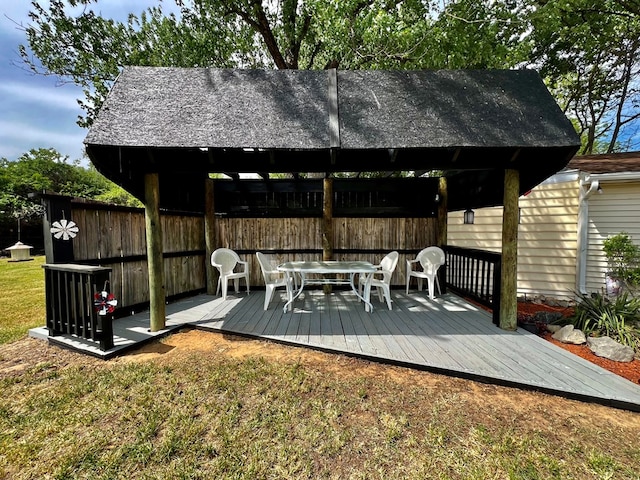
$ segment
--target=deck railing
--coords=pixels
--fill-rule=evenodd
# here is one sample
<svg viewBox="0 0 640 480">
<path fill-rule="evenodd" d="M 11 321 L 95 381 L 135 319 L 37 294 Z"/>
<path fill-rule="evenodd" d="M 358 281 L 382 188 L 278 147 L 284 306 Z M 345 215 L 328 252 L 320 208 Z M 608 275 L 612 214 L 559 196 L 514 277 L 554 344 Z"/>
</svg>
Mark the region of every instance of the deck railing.
<svg viewBox="0 0 640 480">
<path fill-rule="evenodd" d="M 487 307 L 492 309 L 493 315 L 493 323 L 499 324 L 501 268 L 501 254 L 495 252 L 452 246 L 444 246 L 446 257 L 445 281 L 446 287 Z"/>
<path fill-rule="evenodd" d="M 95 298 L 96 293 L 100 294 L 109 282 L 111 268 L 70 264 L 45 264 L 46 318 L 46 323 L 51 337 L 63 334 L 75 336 L 96 343 L 102 351 L 113 349 L 114 343 L 112 325 L 112 315 L 100 315 L 96 309 Z"/>
</svg>

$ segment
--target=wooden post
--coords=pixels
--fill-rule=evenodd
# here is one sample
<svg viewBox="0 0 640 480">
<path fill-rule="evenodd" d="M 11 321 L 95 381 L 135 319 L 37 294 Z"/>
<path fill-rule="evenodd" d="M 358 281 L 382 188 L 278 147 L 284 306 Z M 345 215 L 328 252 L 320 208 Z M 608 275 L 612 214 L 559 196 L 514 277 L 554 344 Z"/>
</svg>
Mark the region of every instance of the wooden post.
<svg viewBox="0 0 640 480">
<path fill-rule="evenodd" d="M 438 194 L 438 222 L 437 243 L 442 249 L 447 245 L 448 229 L 447 231 L 448 213 L 448 186 L 446 177 L 439 177 Z M 447 277 L 446 276 L 446 268 L 443 267 L 438 270 L 438 274 L 439 284 L 443 293 L 446 292 Z"/>
<path fill-rule="evenodd" d="M 439 199 L 438 208 L 438 246 L 442 247 L 447 244 L 447 238 L 448 234 L 447 230 L 448 212 L 448 200 L 447 181 L 446 177 L 440 177 L 439 180 L 438 195 Z"/>
<path fill-rule="evenodd" d="M 333 180 L 330 178 L 323 178 L 323 230 L 322 235 L 323 261 L 328 261 L 333 260 L 333 208 Z M 324 285 L 323 290 L 326 294 L 331 293 L 331 285 Z"/>
<path fill-rule="evenodd" d="M 75 259 L 73 246 L 74 242 L 61 239 L 57 239 L 50 233 L 50 229 L 53 223 L 62 219 L 71 220 L 71 198 L 62 196 L 50 196 L 44 195 L 45 214 L 43 220 L 44 242 L 46 261 L 48 264 L 59 263 L 73 263 Z"/>
<path fill-rule="evenodd" d="M 150 331 L 155 332 L 165 328 L 165 319 L 166 315 L 165 302 L 164 268 L 163 263 L 163 248 L 162 231 L 159 208 L 159 175 L 155 173 L 145 174 L 145 218 L 149 283 L 150 307 Z"/>
<path fill-rule="evenodd" d="M 500 289 L 500 328 L 507 330 L 516 330 L 517 326 L 517 254 L 518 220 L 519 174 L 518 170 L 506 169 L 504 183 L 504 205 L 502 231 L 502 279 Z"/>
<path fill-rule="evenodd" d="M 215 235 L 215 217 L 214 194 L 214 180 L 208 177 L 205 181 L 205 217 L 204 221 L 206 250 L 205 257 L 206 285 L 208 295 L 215 295 L 217 283 L 217 270 L 211 264 L 211 255 L 217 246 Z"/>
</svg>

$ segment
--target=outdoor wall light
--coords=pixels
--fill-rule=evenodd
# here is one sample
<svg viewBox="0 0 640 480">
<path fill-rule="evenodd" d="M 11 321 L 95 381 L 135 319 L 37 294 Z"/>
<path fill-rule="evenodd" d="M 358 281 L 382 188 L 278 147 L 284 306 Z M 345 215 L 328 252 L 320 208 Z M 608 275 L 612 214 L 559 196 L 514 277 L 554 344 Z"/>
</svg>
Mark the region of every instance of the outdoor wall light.
<svg viewBox="0 0 640 480">
<path fill-rule="evenodd" d="M 464 213 L 464 224 L 474 224 L 474 211 L 470 209 L 467 209 Z"/>
</svg>

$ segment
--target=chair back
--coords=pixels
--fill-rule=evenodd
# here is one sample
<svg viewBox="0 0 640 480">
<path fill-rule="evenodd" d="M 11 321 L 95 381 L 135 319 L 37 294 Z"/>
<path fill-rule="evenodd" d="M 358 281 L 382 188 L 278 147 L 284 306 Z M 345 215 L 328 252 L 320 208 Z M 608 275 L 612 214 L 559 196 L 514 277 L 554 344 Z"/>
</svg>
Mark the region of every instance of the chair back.
<svg viewBox="0 0 640 480">
<path fill-rule="evenodd" d="M 381 269 L 390 273 L 393 273 L 397 265 L 398 261 L 399 255 L 397 251 L 393 251 L 388 254 L 381 260 L 380 265 Z"/>
<path fill-rule="evenodd" d="M 233 272 L 236 265 L 240 259 L 237 253 L 230 249 L 224 248 L 219 248 L 212 253 L 211 258 L 211 263 L 218 265 L 222 274 L 227 274 Z"/>
<path fill-rule="evenodd" d="M 271 283 L 271 271 L 275 270 L 272 264 L 265 255 L 261 252 L 256 252 L 256 255 L 261 268 L 262 273 L 265 284 Z"/>
<path fill-rule="evenodd" d="M 419 252 L 417 257 L 422 267 L 425 272 L 433 272 L 437 271 L 440 266 L 445 264 L 446 258 L 444 251 L 439 247 L 435 246 L 431 246 L 426 248 Z"/>
</svg>

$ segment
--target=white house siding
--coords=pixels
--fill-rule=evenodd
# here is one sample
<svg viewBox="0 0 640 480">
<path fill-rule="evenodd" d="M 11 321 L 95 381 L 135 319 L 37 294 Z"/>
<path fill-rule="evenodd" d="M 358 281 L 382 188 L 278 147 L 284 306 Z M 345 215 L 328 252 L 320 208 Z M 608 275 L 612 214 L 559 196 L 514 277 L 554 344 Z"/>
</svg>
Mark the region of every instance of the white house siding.
<svg viewBox="0 0 640 480">
<path fill-rule="evenodd" d="M 606 258 L 602 250 L 604 241 L 607 237 L 626 232 L 636 244 L 640 245 L 640 182 L 610 183 L 601 178 L 600 183 L 601 193 L 592 195 L 589 199 L 589 217 L 586 280 L 586 287 L 588 292 L 604 292 L 607 267 Z"/>
<path fill-rule="evenodd" d="M 543 296 L 548 298 L 563 299 L 573 298 L 573 293 L 576 289 L 577 224 L 579 197 L 579 186 L 577 177 L 564 177 L 566 181 L 551 180 L 533 189 L 528 195 L 519 198 L 521 220 L 518 233 L 518 296 L 533 298 Z M 452 245 L 500 252 L 502 241 L 502 207 L 476 209 L 474 225 L 463 225 L 463 212 L 450 212 L 448 222 L 448 244 Z"/>
</svg>

